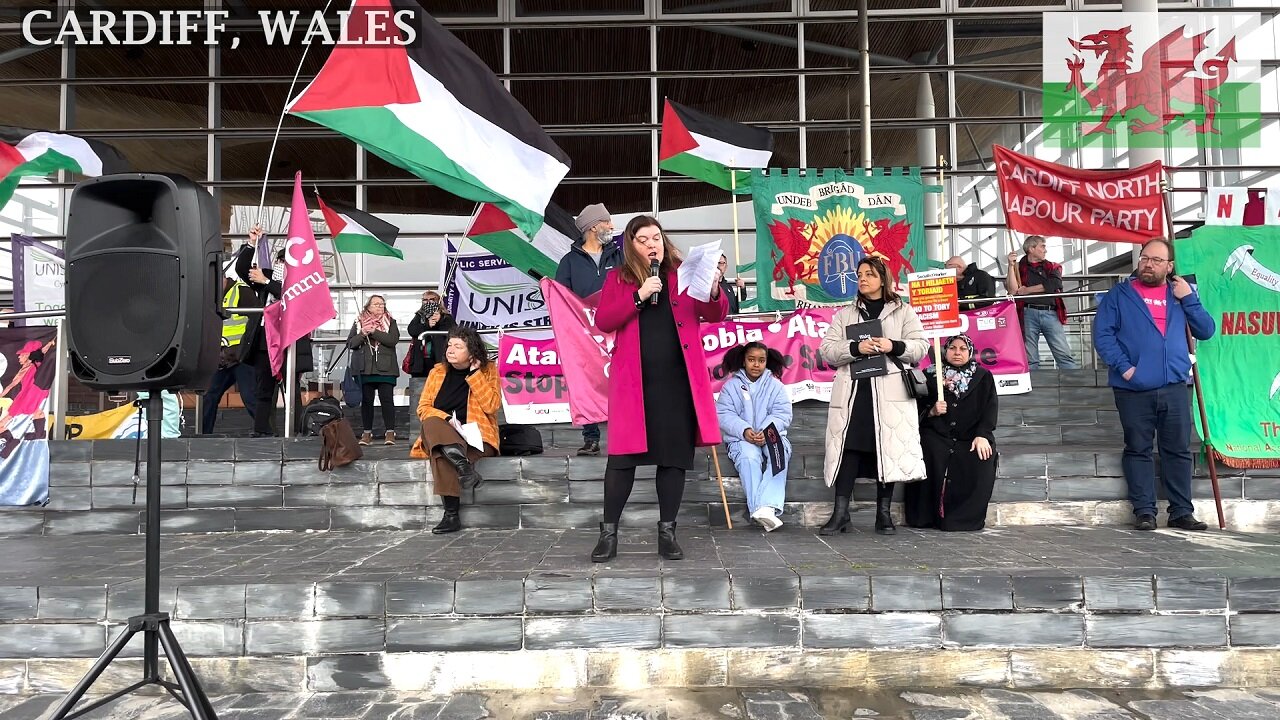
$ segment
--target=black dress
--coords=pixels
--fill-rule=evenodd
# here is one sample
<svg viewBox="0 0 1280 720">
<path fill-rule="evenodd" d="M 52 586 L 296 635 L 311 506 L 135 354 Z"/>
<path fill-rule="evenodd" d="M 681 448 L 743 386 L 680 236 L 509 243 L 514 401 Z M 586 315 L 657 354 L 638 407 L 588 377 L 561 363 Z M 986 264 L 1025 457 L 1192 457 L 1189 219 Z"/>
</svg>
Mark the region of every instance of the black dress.
<svg viewBox="0 0 1280 720">
<path fill-rule="evenodd" d="M 948 390 L 943 391 L 949 410 L 944 416 L 928 417 L 927 412 L 937 401 L 936 383 L 931 381 L 929 397 L 919 401 L 922 414 L 921 441 L 927 473 L 926 481 L 907 484 L 904 497 L 904 508 L 907 524 L 913 527 L 931 527 L 948 531 L 971 531 L 983 529 L 995 480 L 998 462 L 994 438 L 998 408 L 994 377 L 984 368 L 978 367 L 965 394 L 958 398 Z M 991 444 L 993 455 L 983 462 L 970 448 L 976 436 L 986 437 Z"/>
<path fill-rule="evenodd" d="M 639 313 L 639 329 L 647 451 L 642 453 L 609 456 L 606 469 L 625 469 L 648 465 L 667 466 L 690 470 L 694 464 L 696 414 L 686 366 L 667 288 L 664 284 L 656 305 L 646 305 Z"/>
</svg>

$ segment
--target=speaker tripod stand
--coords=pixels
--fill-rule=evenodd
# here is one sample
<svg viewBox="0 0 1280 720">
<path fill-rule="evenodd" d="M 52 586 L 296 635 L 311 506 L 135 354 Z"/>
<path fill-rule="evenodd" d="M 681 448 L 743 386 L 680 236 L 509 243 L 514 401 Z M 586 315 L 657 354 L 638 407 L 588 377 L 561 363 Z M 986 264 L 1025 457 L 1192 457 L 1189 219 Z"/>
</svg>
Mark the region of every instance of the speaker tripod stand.
<svg viewBox="0 0 1280 720">
<path fill-rule="evenodd" d="M 128 619 L 126 629 L 112 641 L 86 674 L 71 690 L 48 720 L 68 720 L 79 717 L 138 689 L 154 684 L 163 687 L 188 710 L 194 720 L 216 720 L 216 714 L 170 626 L 169 614 L 159 610 L 160 560 L 161 450 L 163 407 L 162 392 L 152 390 L 147 399 L 147 440 L 145 589 L 144 613 Z M 135 636 L 141 632 L 144 638 L 143 675 L 141 680 L 119 691 L 72 712 L 76 705 L 93 684 Z M 159 650 L 162 646 L 175 682 L 160 677 Z"/>
</svg>

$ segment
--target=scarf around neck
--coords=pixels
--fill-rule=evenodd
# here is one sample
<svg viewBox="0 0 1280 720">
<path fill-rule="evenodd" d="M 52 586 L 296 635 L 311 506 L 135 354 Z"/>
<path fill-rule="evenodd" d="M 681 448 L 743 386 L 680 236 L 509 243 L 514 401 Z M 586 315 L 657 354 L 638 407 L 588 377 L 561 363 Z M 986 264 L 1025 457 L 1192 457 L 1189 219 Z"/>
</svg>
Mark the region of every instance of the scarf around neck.
<svg viewBox="0 0 1280 720">
<path fill-rule="evenodd" d="M 362 331 L 367 333 L 374 331 L 389 332 L 389 324 L 390 316 L 385 313 L 379 315 L 366 311 L 362 311 L 359 317 L 360 326 Z"/>
<path fill-rule="evenodd" d="M 944 349 L 943 356 L 943 383 L 946 389 L 957 397 L 961 397 L 968 391 L 970 383 L 977 370 L 975 358 L 975 348 L 971 339 L 966 334 L 960 334 L 947 339 L 943 344 Z M 963 339 L 969 350 L 969 361 L 962 366 L 954 366 L 947 362 L 945 355 L 945 348 L 956 339 Z M 931 378 L 936 377 L 936 368 L 932 366 L 925 371 Z"/>
</svg>

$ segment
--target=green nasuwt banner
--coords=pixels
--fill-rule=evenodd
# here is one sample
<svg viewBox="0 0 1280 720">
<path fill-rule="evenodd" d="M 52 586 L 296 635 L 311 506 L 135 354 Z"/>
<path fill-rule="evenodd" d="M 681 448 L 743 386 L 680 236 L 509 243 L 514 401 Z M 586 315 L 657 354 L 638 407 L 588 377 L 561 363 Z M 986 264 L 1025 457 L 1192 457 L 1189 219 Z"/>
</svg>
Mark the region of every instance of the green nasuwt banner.
<svg viewBox="0 0 1280 720">
<path fill-rule="evenodd" d="M 1199 227 L 1188 239 L 1176 240 L 1176 265 L 1180 274 L 1194 274 L 1200 299 L 1217 324 L 1217 333 L 1210 340 L 1199 343 L 1196 352 L 1211 443 L 1227 465 L 1235 467 L 1277 466 L 1280 462 L 1280 226 L 1212 226 Z M 1197 416 L 1197 429 L 1204 435 Z"/>
<path fill-rule="evenodd" d="M 867 255 L 881 256 L 893 276 L 905 284 L 906 274 L 926 267 L 924 192 L 939 190 L 922 184 L 918 168 L 878 169 L 867 170 L 761 169 L 754 172 L 751 186 L 756 222 L 756 273 L 760 311 L 789 310 L 798 306 L 826 306 L 847 304 L 857 293 L 857 263 Z"/>
</svg>

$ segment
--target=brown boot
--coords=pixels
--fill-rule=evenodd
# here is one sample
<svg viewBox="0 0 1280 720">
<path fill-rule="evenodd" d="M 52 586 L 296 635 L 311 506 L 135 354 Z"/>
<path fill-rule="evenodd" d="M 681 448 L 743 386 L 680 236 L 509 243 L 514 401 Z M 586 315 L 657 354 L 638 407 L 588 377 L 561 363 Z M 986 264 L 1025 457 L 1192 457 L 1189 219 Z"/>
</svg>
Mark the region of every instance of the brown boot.
<svg viewBox="0 0 1280 720">
<path fill-rule="evenodd" d="M 371 445 L 373 436 L 371 431 L 366 431 L 363 432 L 359 441 L 359 445 L 366 446 Z"/>
<path fill-rule="evenodd" d="M 395 431 L 391 430 L 387 430 L 385 435 L 384 445 L 395 445 Z"/>
</svg>

